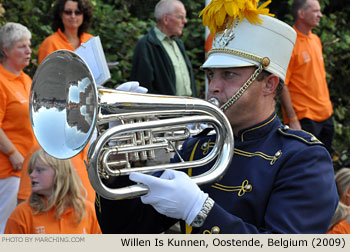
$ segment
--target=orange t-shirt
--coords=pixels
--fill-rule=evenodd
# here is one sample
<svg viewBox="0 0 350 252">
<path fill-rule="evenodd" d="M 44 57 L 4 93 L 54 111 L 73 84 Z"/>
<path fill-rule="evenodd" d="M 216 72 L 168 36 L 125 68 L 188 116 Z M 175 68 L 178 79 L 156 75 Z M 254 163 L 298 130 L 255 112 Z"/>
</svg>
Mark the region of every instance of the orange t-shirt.
<svg viewBox="0 0 350 252">
<path fill-rule="evenodd" d="M 36 214 L 35 215 L 28 201 L 25 201 L 17 206 L 8 219 L 5 230 L 5 234 L 102 234 L 96 217 L 93 204 L 90 202 L 86 202 L 86 208 L 85 215 L 80 223 L 76 223 L 74 209 L 70 206 L 57 220 L 55 214 L 55 206 L 47 212 Z"/>
<path fill-rule="evenodd" d="M 46 38 L 42 43 L 39 48 L 38 53 L 38 63 L 40 64 L 44 58 L 56 50 L 65 49 L 72 51 L 74 51 L 76 48 L 73 47 L 67 39 L 63 32 L 59 29 L 56 32 Z M 80 37 L 80 43 L 84 43 L 94 36 L 88 33 L 82 33 Z"/>
<path fill-rule="evenodd" d="M 285 82 L 288 87 L 292 101 L 292 105 L 296 113 L 299 120 L 306 118 L 320 122 L 326 120 L 332 115 L 333 111 L 332 105 L 326 80 L 326 74 L 322 51 L 322 45 L 319 37 L 311 32 L 307 35 L 304 34 L 297 30 L 295 26 L 293 26 L 297 33 L 297 37 L 287 72 Z M 284 123 L 289 123 L 288 119 L 283 109 Z"/>
<path fill-rule="evenodd" d="M 83 160 L 87 158 L 88 145 L 83 151 L 71 159 L 71 161 L 74 167 L 76 172 L 80 178 L 81 181 L 87 193 L 87 200 L 93 203 L 95 202 L 95 196 L 96 194 L 92 186 L 88 177 L 87 169 Z M 23 163 L 23 169 L 17 199 L 24 200 L 28 199 L 31 193 L 31 183 L 30 178 L 27 171 L 28 167 L 29 161 L 33 153 L 41 148 L 39 144 L 37 144 L 30 150 Z"/>
<path fill-rule="evenodd" d="M 333 226 L 327 233 L 328 234 L 350 234 L 350 224 L 345 220 L 343 220 Z"/>
<path fill-rule="evenodd" d="M 32 81 L 30 77 L 22 71 L 20 75 L 16 75 L 8 71 L 0 63 L 0 127 L 16 148 L 22 155 L 24 158 L 30 149 L 36 142 L 31 125 L 29 113 L 29 98 L 31 85 Z M 0 152 L 0 178 L 6 178 L 12 176 L 20 176 L 21 171 L 14 171 L 9 158 L 4 153 Z"/>
</svg>

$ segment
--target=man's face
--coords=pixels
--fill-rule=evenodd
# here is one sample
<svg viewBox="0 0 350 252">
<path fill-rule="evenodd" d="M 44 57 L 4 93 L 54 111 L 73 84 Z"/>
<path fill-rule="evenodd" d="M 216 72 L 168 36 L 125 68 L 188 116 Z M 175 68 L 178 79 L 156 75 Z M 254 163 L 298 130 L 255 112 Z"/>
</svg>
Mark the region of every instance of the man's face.
<svg viewBox="0 0 350 252">
<path fill-rule="evenodd" d="M 307 7 L 306 8 L 301 10 L 301 15 L 304 22 L 305 23 L 309 26 L 312 27 L 317 27 L 319 24 L 322 17 L 322 15 L 320 5 L 318 1 L 316 0 L 307 0 Z"/>
<path fill-rule="evenodd" d="M 184 7 L 181 3 L 177 3 L 175 7 L 175 8 L 174 12 L 170 14 L 166 14 L 167 18 L 166 16 L 167 23 L 166 21 L 167 32 L 169 37 L 174 36 L 178 36 L 178 37 L 182 35 L 182 32 L 184 27 L 187 22 L 186 15 L 186 11 Z"/>
<path fill-rule="evenodd" d="M 246 82 L 256 69 L 255 67 L 241 67 L 239 68 L 211 68 L 206 71 L 209 82 L 208 95 L 208 99 L 212 98 L 216 98 L 219 102 L 221 106 L 234 95 L 245 82 Z M 262 108 L 260 103 L 262 94 L 263 85 L 258 85 L 261 83 L 256 80 L 254 82 L 233 105 L 226 110 L 225 114 L 228 118 L 234 130 L 248 127 L 256 123 L 257 115 Z"/>
</svg>

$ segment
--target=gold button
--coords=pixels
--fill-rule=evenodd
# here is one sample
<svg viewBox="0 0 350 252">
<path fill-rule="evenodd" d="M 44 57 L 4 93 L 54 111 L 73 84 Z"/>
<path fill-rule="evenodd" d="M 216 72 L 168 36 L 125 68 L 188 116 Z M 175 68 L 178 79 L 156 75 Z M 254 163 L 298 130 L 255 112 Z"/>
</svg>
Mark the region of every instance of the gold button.
<svg viewBox="0 0 350 252">
<path fill-rule="evenodd" d="M 310 139 L 311 142 L 317 142 L 319 140 L 314 136 L 313 135 Z"/>
<path fill-rule="evenodd" d="M 214 234 L 219 234 L 220 232 L 220 228 L 216 226 L 215 226 L 211 229 L 213 235 Z"/>
<path fill-rule="evenodd" d="M 277 158 L 281 156 L 282 154 L 282 152 L 280 150 L 276 152 L 274 156 Z"/>
<path fill-rule="evenodd" d="M 250 183 L 249 185 L 247 185 L 243 188 L 247 191 L 250 191 L 252 187 L 251 187 Z"/>
<path fill-rule="evenodd" d="M 268 67 L 270 63 L 270 59 L 268 57 L 264 57 L 261 62 L 261 63 L 263 67 L 263 68 L 267 68 Z"/>
</svg>

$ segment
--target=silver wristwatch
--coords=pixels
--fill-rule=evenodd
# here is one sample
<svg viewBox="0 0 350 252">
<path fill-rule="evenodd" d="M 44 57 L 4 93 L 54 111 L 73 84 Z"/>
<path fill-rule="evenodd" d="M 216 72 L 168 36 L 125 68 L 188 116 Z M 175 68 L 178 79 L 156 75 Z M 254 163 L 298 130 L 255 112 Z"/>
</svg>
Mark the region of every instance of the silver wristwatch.
<svg viewBox="0 0 350 252">
<path fill-rule="evenodd" d="M 212 199 L 208 196 L 203 205 L 200 211 L 197 216 L 196 216 L 191 224 L 192 227 L 196 227 L 198 228 L 202 226 L 203 226 L 204 223 L 207 217 L 207 216 L 214 205 L 214 200 Z"/>
</svg>

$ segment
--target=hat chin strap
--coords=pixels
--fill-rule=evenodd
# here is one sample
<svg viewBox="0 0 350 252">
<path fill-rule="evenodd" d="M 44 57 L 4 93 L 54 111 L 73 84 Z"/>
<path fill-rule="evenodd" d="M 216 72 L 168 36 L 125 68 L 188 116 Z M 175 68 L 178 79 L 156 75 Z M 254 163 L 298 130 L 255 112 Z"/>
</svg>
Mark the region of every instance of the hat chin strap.
<svg viewBox="0 0 350 252">
<path fill-rule="evenodd" d="M 235 94 L 220 107 L 220 109 L 224 112 L 239 99 L 248 88 L 255 80 L 260 73 L 262 72 L 263 68 L 264 68 L 262 64 L 261 64 L 250 77 L 240 88 Z"/>
</svg>

